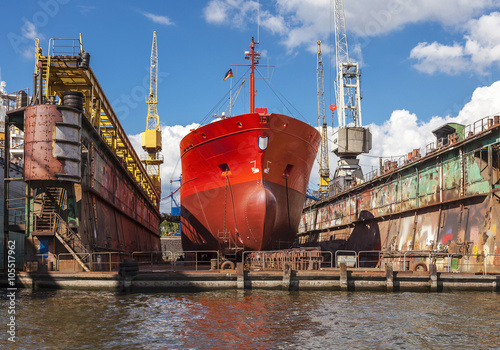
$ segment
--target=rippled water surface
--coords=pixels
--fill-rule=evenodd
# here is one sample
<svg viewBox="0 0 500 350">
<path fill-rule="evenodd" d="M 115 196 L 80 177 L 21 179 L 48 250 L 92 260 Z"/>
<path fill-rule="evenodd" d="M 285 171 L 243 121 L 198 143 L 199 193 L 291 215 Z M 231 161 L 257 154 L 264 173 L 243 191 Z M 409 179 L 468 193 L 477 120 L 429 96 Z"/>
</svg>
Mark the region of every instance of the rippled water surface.
<svg viewBox="0 0 500 350">
<path fill-rule="evenodd" d="M 0 292 L 1 306 L 0 314 L 1 328 L 0 347 L 35 349 L 295 349 L 491 349 L 500 347 L 500 294 L 467 292 L 455 293 L 401 293 L 331 292 L 233 291 L 192 293 L 117 294 L 112 292 L 56 291 L 40 291 L 22 290 L 16 298 L 16 344 L 7 341 L 8 301 L 6 291 Z"/>
</svg>

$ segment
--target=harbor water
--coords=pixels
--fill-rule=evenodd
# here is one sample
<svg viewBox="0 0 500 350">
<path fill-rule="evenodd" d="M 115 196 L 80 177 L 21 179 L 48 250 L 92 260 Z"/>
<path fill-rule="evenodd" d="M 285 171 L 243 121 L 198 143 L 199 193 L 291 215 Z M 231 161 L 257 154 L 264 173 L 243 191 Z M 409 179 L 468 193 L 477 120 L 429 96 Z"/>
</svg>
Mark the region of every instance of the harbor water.
<svg viewBox="0 0 500 350">
<path fill-rule="evenodd" d="M 15 299 L 15 343 L 8 340 L 9 298 L 6 290 L 1 290 L 0 319 L 3 328 L 0 340 L 0 348 L 15 349 L 277 349 L 493 349 L 500 345 L 500 294 L 484 292 L 422 293 L 331 292 L 325 291 L 290 292 L 257 290 L 238 290 L 190 293 L 157 293 L 123 294 L 111 292 L 63 290 L 37 290 L 25 289 L 18 292 Z"/>
</svg>

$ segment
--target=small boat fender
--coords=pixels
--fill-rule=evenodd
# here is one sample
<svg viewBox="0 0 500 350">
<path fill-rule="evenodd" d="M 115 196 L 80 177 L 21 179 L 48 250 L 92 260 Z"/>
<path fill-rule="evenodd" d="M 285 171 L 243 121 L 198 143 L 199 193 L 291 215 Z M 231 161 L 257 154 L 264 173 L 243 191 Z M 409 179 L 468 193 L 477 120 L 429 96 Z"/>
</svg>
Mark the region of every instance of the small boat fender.
<svg viewBox="0 0 500 350">
<path fill-rule="evenodd" d="M 221 270 L 229 269 L 234 270 L 235 268 L 235 264 L 231 261 L 225 261 L 221 266 Z"/>
<path fill-rule="evenodd" d="M 412 265 L 411 270 L 414 271 L 424 271 L 422 272 L 428 271 L 428 268 L 426 263 L 422 261 L 421 261 Z"/>
</svg>

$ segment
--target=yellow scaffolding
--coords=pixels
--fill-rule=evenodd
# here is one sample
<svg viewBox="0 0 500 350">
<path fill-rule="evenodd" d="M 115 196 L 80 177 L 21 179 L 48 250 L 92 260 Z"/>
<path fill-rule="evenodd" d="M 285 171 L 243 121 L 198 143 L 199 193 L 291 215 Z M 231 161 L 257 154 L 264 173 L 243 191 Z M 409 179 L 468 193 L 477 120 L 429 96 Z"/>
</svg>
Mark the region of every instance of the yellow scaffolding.
<svg viewBox="0 0 500 350">
<path fill-rule="evenodd" d="M 37 97 L 44 103 L 62 103 L 64 91 L 80 91 L 84 97 L 84 115 L 101 135 L 112 151 L 125 162 L 128 170 L 153 203 L 159 207 L 161 193 L 159 188 L 155 186 L 146 171 L 128 138 L 91 68 L 82 65 L 82 57 L 88 54 L 84 51 L 80 34 L 80 39 L 49 39 L 49 54 L 44 56 L 37 40 L 36 41 L 36 62 L 35 71 L 37 75 L 41 73 L 43 78 L 42 85 L 42 91 L 38 92 Z"/>
</svg>

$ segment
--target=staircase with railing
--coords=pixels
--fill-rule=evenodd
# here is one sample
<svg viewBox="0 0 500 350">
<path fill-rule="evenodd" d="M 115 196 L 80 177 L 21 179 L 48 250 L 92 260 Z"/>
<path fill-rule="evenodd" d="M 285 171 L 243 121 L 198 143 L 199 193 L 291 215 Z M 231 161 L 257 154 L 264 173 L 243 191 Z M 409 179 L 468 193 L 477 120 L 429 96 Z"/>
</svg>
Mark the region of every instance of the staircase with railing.
<svg viewBox="0 0 500 350">
<path fill-rule="evenodd" d="M 46 189 L 41 199 L 41 210 L 33 213 L 33 236 L 55 236 L 86 272 L 90 271 L 89 267 L 90 263 L 90 253 L 81 240 L 79 236 L 70 228 L 68 224 L 59 214 L 60 209 L 64 198 L 64 189 L 51 187 Z"/>
<path fill-rule="evenodd" d="M 90 253 L 89 251 L 82 242 L 80 238 L 58 214 L 54 215 L 55 222 L 58 222 L 58 228 L 55 232 L 56 237 L 63 245 L 74 258 L 81 266 L 85 271 L 89 272 L 90 270 L 88 266 L 90 265 Z"/>
<path fill-rule="evenodd" d="M 40 197 L 35 200 L 35 203 L 38 203 L 41 207 L 40 211 L 34 211 L 33 230 L 33 235 L 52 235 L 55 231 L 54 222 L 52 218 L 51 214 L 55 213 L 59 213 L 60 208 L 62 203 L 63 189 L 54 187 L 48 187 L 45 191 Z"/>
</svg>

